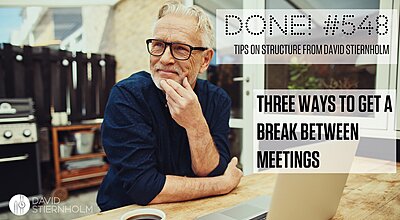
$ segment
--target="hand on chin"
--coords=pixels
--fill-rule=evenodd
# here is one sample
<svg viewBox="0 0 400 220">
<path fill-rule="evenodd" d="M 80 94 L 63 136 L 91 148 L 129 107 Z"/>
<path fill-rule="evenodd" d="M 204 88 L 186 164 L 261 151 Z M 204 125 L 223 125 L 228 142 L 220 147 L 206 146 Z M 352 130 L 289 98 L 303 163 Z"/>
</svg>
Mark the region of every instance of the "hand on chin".
<svg viewBox="0 0 400 220">
<path fill-rule="evenodd" d="M 176 75 L 173 77 L 160 77 L 159 80 L 159 84 L 162 80 L 166 80 L 169 79 L 174 81 L 182 85 L 182 80 Z"/>
</svg>

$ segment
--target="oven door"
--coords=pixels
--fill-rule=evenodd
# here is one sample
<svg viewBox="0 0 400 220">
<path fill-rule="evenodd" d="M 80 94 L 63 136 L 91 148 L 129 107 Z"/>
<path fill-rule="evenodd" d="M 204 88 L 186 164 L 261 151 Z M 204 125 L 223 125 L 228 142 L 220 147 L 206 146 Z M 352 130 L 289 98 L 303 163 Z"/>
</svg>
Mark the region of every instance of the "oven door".
<svg viewBox="0 0 400 220">
<path fill-rule="evenodd" d="M 0 145 L 0 206 L 8 206 L 8 202 L 11 198 L 13 196 L 17 194 L 22 194 L 28 197 L 36 196 L 41 194 L 40 181 L 39 165 L 37 143 L 25 143 L 23 144 L 18 144 Z"/>
</svg>

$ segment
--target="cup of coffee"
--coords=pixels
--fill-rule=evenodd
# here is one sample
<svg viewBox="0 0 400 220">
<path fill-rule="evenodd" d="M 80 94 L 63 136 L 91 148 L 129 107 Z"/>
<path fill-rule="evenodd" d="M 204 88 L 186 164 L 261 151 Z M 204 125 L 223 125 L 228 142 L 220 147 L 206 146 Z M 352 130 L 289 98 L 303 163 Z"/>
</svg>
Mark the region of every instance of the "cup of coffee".
<svg viewBox="0 0 400 220">
<path fill-rule="evenodd" d="M 166 214 L 162 211 L 158 209 L 150 208 L 145 208 L 141 209 L 138 209 L 127 212 L 122 215 L 121 220 L 166 220 Z"/>
</svg>

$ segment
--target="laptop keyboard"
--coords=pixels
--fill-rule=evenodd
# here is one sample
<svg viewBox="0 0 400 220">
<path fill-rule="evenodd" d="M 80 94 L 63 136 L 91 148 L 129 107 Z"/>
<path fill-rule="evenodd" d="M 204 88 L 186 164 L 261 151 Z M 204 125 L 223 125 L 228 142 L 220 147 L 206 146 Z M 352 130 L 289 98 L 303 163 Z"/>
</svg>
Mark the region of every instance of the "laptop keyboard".
<svg viewBox="0 0 400 220">
<path fill-rule="evenodd" d="M 261 214 L 260 215 L 250 219 L 251 220 L 266 220 L 267 218 L 267 216 L 268 212 Z"/>
</svg>

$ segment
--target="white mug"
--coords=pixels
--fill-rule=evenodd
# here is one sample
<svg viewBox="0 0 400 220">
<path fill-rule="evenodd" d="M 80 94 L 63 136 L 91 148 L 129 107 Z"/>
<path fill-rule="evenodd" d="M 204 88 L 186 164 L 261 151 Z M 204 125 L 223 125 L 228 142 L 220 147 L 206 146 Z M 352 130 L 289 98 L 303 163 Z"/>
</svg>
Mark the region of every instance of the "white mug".
<svg viewBox="0 0 400 220">
<path fill-rule="evenodd" d="M 166 215 L 162 210 L 151 208 L 145 208 L 141 209 L 137 209 L 124 213 L 120 219 L 123 220 L 132 220 L 149 219 L 153 219 L 151 218 L 162 220 L 166 220 Z"/>
<path fill-rule="evenodd" d="M 60 118 L 60 113 L 56 112 L 55 112 L 51 114 L 52 120 L 51 119 L 51 123 L 53 126 L 57 126 L 61 125 Z"/>
<path fill-rule="evenodd" d="M 67 112 L 60 112 L 59 114 L 60 120 L 60 124 L 63 125 L 68 125 L 68 116 Z"/>
</svg>

